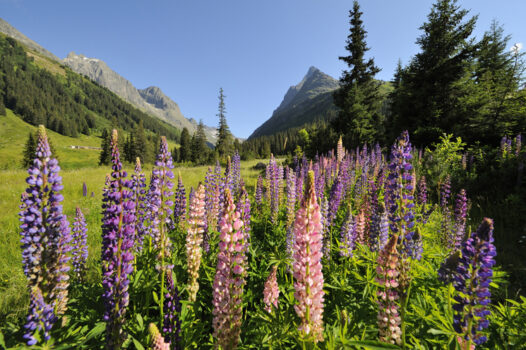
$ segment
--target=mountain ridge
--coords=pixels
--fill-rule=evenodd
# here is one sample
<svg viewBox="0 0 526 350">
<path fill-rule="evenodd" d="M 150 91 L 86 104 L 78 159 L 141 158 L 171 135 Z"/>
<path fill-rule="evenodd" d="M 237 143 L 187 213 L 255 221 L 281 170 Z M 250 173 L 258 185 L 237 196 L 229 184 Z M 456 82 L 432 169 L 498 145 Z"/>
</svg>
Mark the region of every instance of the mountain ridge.
<svg viewBox="0 0 526 350">
<path fill-rule="evenodd" d="M 281 103 L 274 111 L 271 117 L 261 125 L 250 135 L 248 139 L 271 134 L 294 127 L 298 127 L 321 118 L 326 118 L 335 108 L 332 99 L 332 92 L 339 88 L 339 82 L 335 79 L 319 70 L 318 68 L 311 66 L 302 80 L 297 84 L 289 87 Z"/>
<path fill-rule="evenodd" d="M 70 52 L 62 62 L 76 72 L 87 76 L 91 79 L 115 93 L 125 100 L 148 113 L 153 115 L 181 129 L 185 127 L 192 133 L 197 130 L 197 124 L 195 120 L 186 118 L 181 112 L 177 103 L 170 98 L 157 86 L 150 86 L 144 89 L 138 89 L 129 81 L 110 68 L 104 61 L 96 58 L 90 58 L 83 55 Z M 205 133 L 209 142 L 215 143 L 216 139 L 216 129 L 205 125 Z"/>
<path fill-rule="evenodd" d="M 20 42 L 24 45 L 33 50 L 49 58 L 60 62 L 61 60 L 56 56 L 49 51 L 44 48 L 34 41 L 26 36 L 11 25 L 6 21 L 0 17 L 0 31 L 8 36 L 13 38 Z"/>
</svg>

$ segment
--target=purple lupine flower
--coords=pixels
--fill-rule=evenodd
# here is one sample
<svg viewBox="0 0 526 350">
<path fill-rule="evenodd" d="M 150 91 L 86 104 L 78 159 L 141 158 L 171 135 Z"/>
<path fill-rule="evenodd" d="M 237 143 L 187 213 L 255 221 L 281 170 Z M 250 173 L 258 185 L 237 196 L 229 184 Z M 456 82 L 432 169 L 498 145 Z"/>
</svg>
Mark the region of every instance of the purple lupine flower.
<svg viewBox="0 0 526 350">
<path fill-rule="evenodd" d="M 415 249 L 419 244 L 414 238 L 414 216 L 413 212 L 414 202 L 413 192 L 414 190 L 412 168 L 410 161 L 412 157 L 408 131 L 404 131 L 392 147 L 391 154 L 391 161 L 389 165 L 389 174 L 387 180 L 386 197 L 386 201 L 391 231 L 399 235 L 403 248 L 400 253 L 419 260 L 421 257 L 418 253 L 419 249 Z"/>
<path fill-rule="evenodd" d="M 23 336 L 29 346 L 36 345 L 38 342 L 34 335 L 42 331 L 44 340 L 50 340 L 50 332 L 53 325 L 57 318 L 53 311 L 53 307 L 45 302 L 40 289 L 36 286 L 33 286 L 30 292 L 30 299 L 29 314 L 27 317 L 27 322 L 24 326 L 27 332 Z"/>
<path fill-rule="evenodd" d="M 31 298 L 28 322 L 25 326 L 27 332 L 23 337 L 28 341 L 28 345 L 34 345 L 36 341 L 35 334 L 43 330 L 45 341 L 49 340 L 49 331 L 59 315 L 63 314 L 66 310 L 68 287 L 68 265 L 71 235 L 68 222 L 62 211 L 63 196 L 60 192 L 63 188 L 59 174 L 60 168 L 56 159 L 52 156 L 44 126 L 39 126 L 38 133 L 38 141 L 34 160 L 28 171 L 26 194 L 21 196 L 22 201 L 20 216 L 21 226 L 22 260 Z"/>
<path fill-rule="evenodd" d="M 181 177 L 179 174 L 178 181 L 178 185 L 175 194 L 174 205 L 173 216 L 173 220 L 175 224 L 181 224 L 184 219 L 186 212 L 186 193 L 184 185 Z"/>
<path fill-rule="evenodd" d="M 522 142 L 522 138 L 521 134 L 518 134 L 515 139 L 515 155 L 518 156 L 520 154 L 521 150 Z"/>
<path fill-rule="evenodd" d="M 136 251 L 142 250 L 144 236 L 146 232 L 145 222 L 146 218 L 146 182 L 146 178 L 142 170 L 140 159 L 141 158 L 137 157 L 136 162 L 134 174 L 132 176 L 132 188 L 133 196 L 135 203 L 136 214 L 135 237 L 135 247 Z"/>
<path fill-rule="evenodd" d="M 263 186 L 263 179 L 260 174 L 258 176 L 256 188 L 255 197 L 256 204 L 258 209 L 260 209 L 262 204 Z"/>
<path fill-rule="evenodd" d="M 299 208 L 294 226 L 293 265 L 294 286 L 295 290 L 294 296 L 298 303 L 293 307 L 302 321 L 298 329 L 303 337 L 316 342 L 323 341 L 323 324 L 324 294 L 323 287 L 324 281 L 321 262 L 322 254 L 322 236 L 321 211 L 316 199 L 314 172 L 309 170 L 306 189 L 302 204 Z"/>
<path fill-rule="evenodd" d="M 337 177 L 335 181 L 332 186 L 329 200 L 328 225 L 332 225 L 333 222 L 336 217 L 342 199 L 343 189 L 343 185 L 340 177 Z"/>
<path fill-rule="evenodd" d="M 458 293 L 454 298 L 457 303 L 453 306 L 454 312 L 454 317 L 453 326 L 456 332 L 470 345 L 472 341 L 477 345 L 484 343 L 488 338 L 480 332 L 489 326 L 489 322 L 486 317 L 491 313 L 486 306 L 490 303 L 490 292 L 489 287 L 493 273 L 492 268 L 495 263 L 496 250 L 493 244 L 493 221 L 485 217 L 481 224 L 462 245 L 462 255 L 458 262 L 457 272 L 454 277 L 453 285 Z"/>
<path fill-rule="evenodd" d="M 177 349 L 177 345 L 180 341 L 181 323 L 180 317 L 181 310 L 181 306 L 178 288 L 174 283 L 171 270 L 168 270 L 166 274 L 166 292 L 164 302 L 164 309 L 165 311 L 162 330 L 164 334 L 164 340 L 172 345 L 172 349 Z"/>
<path fill-rule="evenodd" d="M 73 224 L 72 237 L 72 262 L 73 270 L 75 275 L 79 280 L 83 279 L 86 269 L 86 265 L 88 256 L 87 239 L 87 227 L 84 215 L 79 207 L 77 207 L 75 219 Z"/>
<path fill-rule="evenodd" d="M 460 250 L 453 250 L 447 258 L 442 262 L 440 267 L 437 272 L 438 276 L 438 280 L 442 282 L 446 285 L 453 282 L 457 269 L 460 257 Z"/>
<path fill-rule="evenodd" d="M 173 164 L 173 160 L 167 144 L 166 138 L 162 135 L 158 154 L 152 172 L 157 184 L 156 183 L 157 195 L 160 197 L 157 202 L 158 206 L 159 227 L 158 225 L 160 244 L 161 268 L 163 268 L 164 261 L 164 257 L 170 255 L 169 250 L 171 245 L 166 231 L 167 229 L 167 225 L 171 223 L 172 207 L 174 204 L 172 199 L 171 199 L 174 193 L 172 192 L 173 184 L 172 180 L 174 177 L 172 170 L 174 168 Z"/>
<path fill-rule="evenodd" d="M 421 176 L 418 183 L 418 192 L 417 198 L 418 204 L 422 206 L 423 209 L 427 203 L 427 189 L 426 178 L 425 176 Z"/>
<path fill-rule="evenodd" d="M 247 266 L 246 260 L 245 249 L 243 242 L 243 223 L 240 212 L 235 206 L 229 189 L 225 188 L 225 199 L 223 213 L 219 224 L 220 230 L 219 255 L 218 253 L 216 272 L 213 285 L 213 320 L 214 336 L 217 340 L 218 346 L 225 349 L 233 349 L 237 348 L 241 329 L 242 307 L 243 288 L 245 284 L 245 278 Z"/>
<path fill-rule="evenodd" d="M 455 225 L 454 223 L 455 230 L 452 244 L 449 246 L 458 249 L 461 244 L 465 234 L 467 210 L 467 199 L 466 192 L 463 188 L 458 194 L 455 207 Z"/>
<path fill-rule="evenodd" d="M 241 174 L 240 163 L 241 158 L 237 150 L 236 150 L 232 158 L 232 187 L 233 193 L 237 193 L 240 187 Z"/>
<path fill-rule="evenodd" d="M 350 206 L 348 210 L 347 216 L 341 228 L 341 240 L 340 255 L 342 256 L 349 257 L 353 257 L 353 251 L 355 247 L 356 238 L 356 234 L 357 234 L 353 215 Z"/>
<path fill-rule="evenodd" d="M 369 239 L 369 244 L 371 251 L 381 251 L 387 242 L 388 238 L 389 228 L 388 216 L 383 203 L 379 203 L 378 207 L 374 212 L 371 218 L 371 225 Z"/>
<path fill-rule="evenodd" d="M 187 265 L 189 277 L 188 287 L 189 301 L 195 302 L 197 293 L 199 289 L 199 285 L 198 281 L 200 264 L 201 264 L 202 249 L 201 245 L 203 240 L 203 235 L 205 231 L 205 192 L 203 184 L 199 184 L 198 188 L 189 204 L 188 223 L 188 229 L 186 239 Z"/>
<path fill-rule="evenodd" d="M 296 191 L 295 189 L 296 195 L 296 202 L 297 204 L 301 203 L 301 202 L 303 198 L 303 188 L 304 178 L 303 173 L 301 170 L 296 172 Z"/>
<path fill-rule="evenodd" d="M 87 192 L 88 192 L 86 183 L 84 182 L 83 181 L 82 191 L 82 195 L 83 197 L 87 197 Z"/>
<path fill-rule="evenodd" d="M 287 221 L 286 226 L 291 227 L 294 221 L 295 217 L 296 190 L 296 178 L 294 172 L 291 168 L 288 168 L 287 173 L 286 187 L 287 197 Z"/>
<path fill-rule="evenodd" d="M 220 176 L 220 168 L 216 168 L 214 172 L 209 172 L 205 180 L 205 187 L 206 193 L 205 198 L 206 208 L 207 224 L 207 228 L 213 231 L 218 230 L 218 218 L 220 214 L 221 208 L 221 198 L 222 188 Z M 205 238 L 207 235 L 205 230 L 205 232 Z"/>
<path fill-rule="evenodd" d="M 451 197 L 451 179 L 449 174 L 448 174 L 445 179 L 443 183 L 441 184 L 440 199 L 440 205 L 443 210 L 448 206 L 450 195 Z"/>
<path fill-rule="evenodd" d="M 105 306 L 104 320 L 106 321 L 106 338 L 108 348 L 120 349 L 126 337 L 122 328 L 125 322 L 125 317 L 129 299 L 128 289 L 129 283 L 129 276 L 133 270 L 133 254 L 135 223 L 135 203 L 133 199 L 133 192 L 129 190 L 132 185 L 131 181 L 126 180 L 127 173 L 123 169 L 117 144 L 118 140 L 117 130 L 113 130 L 111 142 L 112 158 L 112 174 L 103 201 L 102 247 L 101 251 L 102 261 L 102 283 L 104 291 L 102 298 Z"/>
</svg>

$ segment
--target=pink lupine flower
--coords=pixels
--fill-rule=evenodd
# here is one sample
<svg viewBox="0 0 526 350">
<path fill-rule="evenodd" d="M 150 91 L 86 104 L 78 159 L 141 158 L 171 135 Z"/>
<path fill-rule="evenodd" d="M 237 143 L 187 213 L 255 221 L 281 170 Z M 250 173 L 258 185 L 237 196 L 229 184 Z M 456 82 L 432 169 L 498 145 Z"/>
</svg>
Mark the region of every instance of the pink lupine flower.
<svg viewBox="0 0 526 350">
<path fill-rule="evenodd" d="M 378 299 L 377 303 L 379 308 L 377 319 L 380 336 L 380 340 L 386 342 L 394 344 L 401 344 L 401 331 L 400 327 L 401 321 L 399 313 L 399 305 L 396 303 L 399 298 L 397 290 L 399 286 L 398 275 L 399 277 L 399 261 L 397 247 L 398 235 L 393 235 L 382 251 L 379 254 L 377 260 L 378 264 L 376 269 L 377 275 L 376 281 L 381 285 L 377 293 Z"/>
<path fill-rule="evenodd" d="M 150 323 L 149 328 L 149 332 L 152 338 L 152 342 L 151 347 L 152 350 L 170 350 L 170 343 L 165 342 L 163 337 L 156 326 L 152 323 Z"/>
<path fill-rule="evenodd" d="M 245 252 L 245 246 L 243 241 L 244 235 L 244 223 L 242 220 L 240 211 L 236 209 L 229 189 L 226 187 L 223 213 L 219 223 L 220 232 L 219 251 L 215 277 L 213 285 L 213 317 L 214 336 L 217 340 L 216 344 L 216 348 L 228 349 L 237 349 L 241 328 L 242 304 L 243 288 L 245 284 L 245 278 L 247 266 Z"/>
<path fill-rule="evenodd" d="M 199 184 L 198 188 L 189 205 L 188 230 L 186 240 L 187 261 L 189 277 L 188 288 L 190 302 L 195 302 L 197 292 L 199 289 L 199 285 L 197 280 L 199 276 L 199 269 L 201 261 L 202 251 L 201 244 L 203 240 L 203 236 L 205 229 L 205 190 L 203 185 Z"/>
<path fill-rule="evenodd" d="M 279 299 L 278 301 L 279 295 L 279 290 L 277 280 L 277 270 L 276 266 L 273 266 L 272 270 L 265 284 L 263 294 L 263 300 L 265 304 L 265 309 L 268 313 L 272 313 L 272 304 L 276 308 L 278 307 Z"/>
<path fill-rule="evenodd" d="M 322 252 L 322 236 L 321 211 L 316 199 L 314 175 L 314 171 L 309 171 L 305 195 L 301 206 L 297 214 L 294 226 L 293 265 L 293 270 L 295 293 L 294 295 L 298 303 L 295 307 L 296 312 L 301 319 L 301 323 L 298 329 L 303 336 L 315 342 L 323 341 L 323 305 L 324 299 L 322 266 L 321 262 Z"/>
</svg>

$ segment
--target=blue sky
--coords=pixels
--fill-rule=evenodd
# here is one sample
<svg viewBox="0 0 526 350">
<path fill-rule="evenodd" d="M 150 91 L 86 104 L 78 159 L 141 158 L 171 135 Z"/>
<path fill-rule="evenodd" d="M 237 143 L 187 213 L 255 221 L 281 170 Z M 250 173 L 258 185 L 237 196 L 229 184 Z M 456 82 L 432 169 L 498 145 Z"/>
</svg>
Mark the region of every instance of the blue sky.
<svg viewBox="0 0 526 350">
<path fill-rule="evenodd" d="M 226 96 L 227 120 L 232 131 L 237 137 L 248 137 L 252 131 L 268 118 L 279 104 L 288 88 L 301 80 L 311 65 L 338 79 L 344 67 L 337 57 L 345 54 L 345 40 L 348 33 L 348 12 L 352 5 L 350 0 L 257 0 L 129 1 L 58 1 L 0 0 L 0 16 L 23 33 L 62 59 L 71 51 L 104 60 L 110 67 L 129 80 L 137 87 L 158 86 L 179 105 L 184 116 L 202 120 L 209 125 L 218 125 L 217 111 L 219 87 L 223 87 Z M 428 0 L 361 0 L 361 5 L 370 54 L 382 70 L 377 77 L 384 80 L 391 80 L 398 58 L 405 64 L 418 50 L 415 41 L 434 1 Z M 475 35 L 479 38 L 494 18 L 504 25 L 505 33 L 512 35 L 511 43 L 526 42 L 526 0 L 467 0 L 458 2 L 464 8 L 471 10 L 470 15 L 479 14 Z"/>
</svg>

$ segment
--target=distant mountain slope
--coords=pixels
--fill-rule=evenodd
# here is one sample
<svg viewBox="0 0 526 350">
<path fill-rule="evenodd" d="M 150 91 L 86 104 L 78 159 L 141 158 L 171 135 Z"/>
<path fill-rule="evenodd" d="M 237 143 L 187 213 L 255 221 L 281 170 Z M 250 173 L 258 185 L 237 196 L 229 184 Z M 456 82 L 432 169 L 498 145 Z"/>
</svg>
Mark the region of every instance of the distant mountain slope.
<svg viewBox="0 0 526 350">
<path fill-rule="evenodd" d="M 85 75 L 99 84 L 107 88 L 138 108 L 167 122 L 181 129 L 185 127 L 192 133 L 196 130 L 197 124 L 194 120 L 190 120 L 184 117 L 176 103 L 163 93 L 160 88 L 153 86 L 141 90 L 136 88 L 133 84 L 110 68 L 104 61 L 95 58 L 91 58 L 71 52 L 62 62 L 76 72 Z M 209 141 L 215 144 L 216 138 L 216 132 L 215 128 L 209 127 L 205 127 L 205 132 Z"/>
<path fill-rule="evenodd" d="M 297 127 L 310 123 L 318 119 L 326 118 L 335 113 L 336 109 L 333 103 L 332 96 L 332 92 L 339 87 L 338 81 L 314 67 L 310 67 L 307 73 L 300 83 L 289 88 L 281 103 L 268 120 L 255 130 L 249 138 L 253 138 L 265 135 L 270 135 L 279 131 L 283 131 L 290 128 Z"/>
<path fill-rule="evenodd" d="M 44 48 L 32 40 L 27 37 L 12 26 L 4 20 L 0 18 L 0 32 L 6 34 L 6 35 L 15 39 L 32 50 L 33 50 L 47 57 L 60 62 L 60 59 Z"/>
<path fill-rule="evenodd" d="M 48 128 L 63 135 L 75 137 L 81 134 L 88 135 L 93 131 L 99 131 L 105 128 L 115 127 L 129 131 L 134 130 L 137 125 L 142 122 L 144 129 L 149 130 L 151 134 L 164 135 L 173 140 L 178 138 L 180 131 L 170 124 L 140 110 L 124 100 L 111 91 L 80 75 L 52 60 L 45 58 L 39 53 L 34 52 L 30 55 L 26 46 L 22 46 L 17 40 L 0 34 L 0 80 L 0 111 L 4 105 L 31 125 L 43 124 Z M 46 59 L 48 67 L 42 68 L 39 63 Z"/>
</svg>

